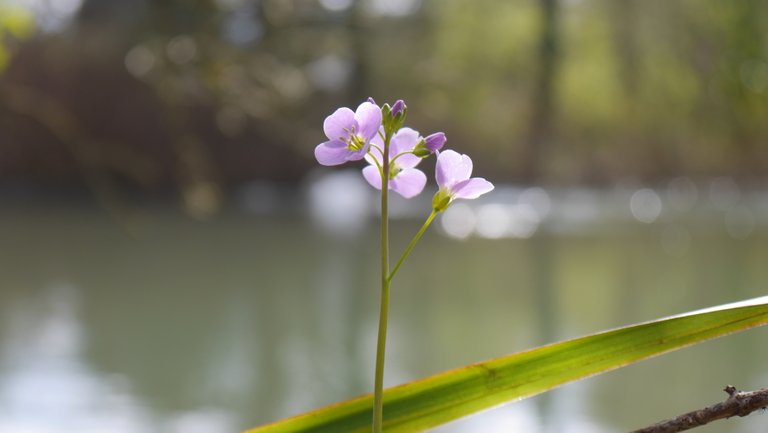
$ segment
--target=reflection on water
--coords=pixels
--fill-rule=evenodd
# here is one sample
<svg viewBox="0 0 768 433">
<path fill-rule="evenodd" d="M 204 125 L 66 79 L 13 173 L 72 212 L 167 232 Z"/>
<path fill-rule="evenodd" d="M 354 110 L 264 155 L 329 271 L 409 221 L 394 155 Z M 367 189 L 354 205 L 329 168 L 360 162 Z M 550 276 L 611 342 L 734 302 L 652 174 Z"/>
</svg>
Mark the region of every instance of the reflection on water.
<svg viewBox="0 0 768 433">
<path fill-rule="evenodd" d="M 155 209 L 136 216 L 127 232 L 96 208 L 52 207 L 1 210 L 0 217 L 0 357 L 0 432 L 231 432 L 368 392 L 371 388 L 377 305 L 377 232 L 369 214 L 354 213 L 354 233 L 339 238 L 300 216 L 230 212 L 202 224 L 169 210 Z M 691 184 L 678 181 L 666 192 L 627 188 L 618 192 L 520 190 L 500 188 L 502 200 L 459 206 L 425 236 L 394 285 L 387 378 L 389 385 L 563 338 L 725 302 L 762 295 L 766 293 L 768 238 L 760 206 L 742 196 L 728 207 L 701 212 L 701 193 L 688 206 L 676 208 L 669 195 L 691 197 Z M 702 345 L 572 385 L 439 428 L 438 432 L 593 432 L 625 430 L 722 399 L 722 387 L 729 382 L 746 389 L 767 386 L 765 330 L 759 329 Z M 405 218 L 392 223 L 394 249 L 404 246 L 421 222 Z M 728 431 L 758 431 L 759 417 L 729 423 Z M 742 208 L 729 227 L 727 213 Z M 593 214 L 606 216 L 600 221 L 589 220 Z M 699 431 L 722 431 L 722 426 Z"/>
<path fill-rule="evenodd" d="M 2 363 L 2 382 L 0 386 L 0 431 L 21 433 L 63 431 L 92 432 L 139 432 L 152 431 L 161 425 L 163 431 L 176 432 L 232 431 L 236 428 L 230 413 L 207 410 L 192 410 L 161 417 L 155 416 L 131 390 L 130 379 L 118 373 L 103 373 L 90 368 L 83 356 L 84 334 L 77 312 L 78 305 L 77 292 L 70 287 L 59 286 L 45 289 L 34 299 L 23 299 L 15 305 L 7 305 L 9 312 L 4 339 Z"/>
</svg>

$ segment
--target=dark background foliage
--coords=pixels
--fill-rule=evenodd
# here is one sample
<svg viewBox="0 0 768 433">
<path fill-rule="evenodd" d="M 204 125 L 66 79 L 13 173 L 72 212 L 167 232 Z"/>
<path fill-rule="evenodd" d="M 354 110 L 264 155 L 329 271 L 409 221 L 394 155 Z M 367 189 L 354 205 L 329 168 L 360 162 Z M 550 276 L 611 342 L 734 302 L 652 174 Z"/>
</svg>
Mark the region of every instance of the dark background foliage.
<svg viewBox="0 0 768 433">
<path fill-rule="evenodd" d="M 472 154 L 483 173 L 499 181 L 558 184 L 607 184 L 628 179 L 656 184 L 681 175 L 703 178 L 726 175 L 748 183 L 761 180 L 767 171 L 768 97 L 767 6 L 761 2 L 599 0 L 433 1 L 272 0 L 166 1 L 86 0 L 79 2 L 18 2 L 0 7 L 2 40 L 0 62 L 0 181 L 12 190 L 88 192 L 103 196 L 174 196 L 215 209 L 229 193 L 252 179 L 295 184 L 315 165 L 311 149 L 323 139 L 321 120 L 339 105 L 354 106 L 370 94 L 381 103 L 403 97 L 411 107 L 409 123 L 425 132 L 446 130 L 450 146 Z"/>
</svg>

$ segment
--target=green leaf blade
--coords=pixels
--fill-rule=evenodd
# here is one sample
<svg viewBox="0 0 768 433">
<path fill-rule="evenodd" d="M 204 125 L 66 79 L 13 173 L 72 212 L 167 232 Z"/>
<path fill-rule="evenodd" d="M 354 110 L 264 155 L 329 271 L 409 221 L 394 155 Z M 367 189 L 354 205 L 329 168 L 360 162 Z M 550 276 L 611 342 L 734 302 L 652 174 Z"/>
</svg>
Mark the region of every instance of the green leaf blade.
<svg viewBox="0 0 768 433">
<path fill-rule="evenodd" d="M 619 368 L 632 363 L 717 337 L 768 324 L 768 296 L 742 303 L 725 305 L 687 314 L 634 325 L 548 345 L 484 362 L 463 367 L 385 390 L 384 428 L 388 432 L 398 433 L 417 432 L 508 402 L 532 396 L 570 382 Z M 372 397 L 368 395 L 313 411 L 309 413 L 250 430 L 245 433 L 295 433 L 302 432 L 323 433 L 370 432 Z"/>
</svg>

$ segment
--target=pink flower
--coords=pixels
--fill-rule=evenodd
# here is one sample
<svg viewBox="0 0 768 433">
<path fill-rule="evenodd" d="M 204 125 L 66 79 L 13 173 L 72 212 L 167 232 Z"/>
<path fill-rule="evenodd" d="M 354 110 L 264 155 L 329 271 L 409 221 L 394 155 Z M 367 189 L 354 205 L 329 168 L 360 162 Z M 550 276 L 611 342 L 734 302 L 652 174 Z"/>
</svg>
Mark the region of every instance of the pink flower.
<svg viewBox="0 0 768 433">
<path fill-rule="evenodd" d="M 436 166 L 436 179 L 439 189 L 433 198 L 433 209 L 438 212 L 445 210 L 454 199 L 474 199 L 494 189 L 493 184 L 483 178 L 476 177 L 470 178 L 472 172 L 473 166 L 471 159 L 466 155 L 460 154 L 452 150 L 447 150 L 438 154 Z"/>
<path fill-rule="evenodd" d="M 370 142 L 377 134 L 382 124 L 382 115 L 380 107 L 370 102 L 363 102 L 355 112 L 346 107 L 340 108 L 326 118 L 323 125 L 325 134 L 329 140 L 318 145 L 315 149 L 315 156 L 319 164 L 329 166 L 338 165 L 348 161 L 353 161 L 363 159 L 369 149 Z"/>
<path fill-rule="evenodd" d="M 389 170 L 389 188 L 406 198 L 411 198 L 419 194 L 423 189 L 427 180 L 426 175 L 415 167 L 422 159 L 410 153 L 402 153 L 411 151 L 421 139 L 418 132 L 410 128 L 401 128 L 391 139 L 389 150 L 390 165 Z M 385 147 L 378 137 L 373 140 L 379 148 L 374 147 L 372 151 L 364 158 L 371 164 L 363 169 L 363 176 L 371 185 L 378 189 L 382 188 L 382 178 L 380 170 L 382 159 L 379 149 Z"/>
</svg>

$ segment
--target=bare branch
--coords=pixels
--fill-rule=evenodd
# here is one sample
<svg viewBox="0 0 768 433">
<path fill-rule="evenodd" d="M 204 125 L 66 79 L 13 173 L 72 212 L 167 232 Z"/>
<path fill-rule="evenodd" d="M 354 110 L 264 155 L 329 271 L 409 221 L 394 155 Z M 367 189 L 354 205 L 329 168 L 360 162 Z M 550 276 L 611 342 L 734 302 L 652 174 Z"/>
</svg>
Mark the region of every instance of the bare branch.
<svg viewBox="0 0 768 433">
<path fill-rule="evenodd" d="M 667 433 L 678 432 L 701 426 L 716 420 L 737 416 L 744 417 L 757 410 L 766 408 L 768 404 L 768 388 L 746 392 L 737 391 L 735 387 L 729 385 L 723 390 L 730 395 L 725 401 L 699 410 L 692 411 L 641 429 L 633 431 L 632 433 Z"/>
</svg>

